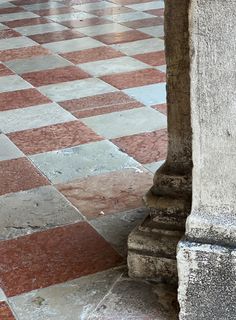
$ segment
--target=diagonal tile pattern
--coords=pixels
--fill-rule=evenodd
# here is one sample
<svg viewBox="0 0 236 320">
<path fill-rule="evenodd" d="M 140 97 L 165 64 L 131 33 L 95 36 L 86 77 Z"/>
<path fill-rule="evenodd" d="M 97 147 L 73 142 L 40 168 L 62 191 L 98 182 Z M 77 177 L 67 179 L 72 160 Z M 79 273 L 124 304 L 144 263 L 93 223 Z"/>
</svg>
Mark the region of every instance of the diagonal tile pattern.
<svg viewBox="0 0 236 320">
<path fill-rule="evenodd" d="M 19 320 L 92 320 L 145 319 L 174 320 L 171 296 L 167 294 L 167 304 L 158 288 L 126 278 L 124 268 L 128 234 L 147 214 L 141 198 L 152 184 L 153 172 L 161 165 L 166 156 L 167 135 L 166 130 L 165 57 L 164 51 L 163 14 L 164 0 L 3 0 L 0 4 L 0 169 L 1 173 L 0 202 L 0 319 Z M 118 311 L 115 300 L 122 306 Z"/>
</svg>

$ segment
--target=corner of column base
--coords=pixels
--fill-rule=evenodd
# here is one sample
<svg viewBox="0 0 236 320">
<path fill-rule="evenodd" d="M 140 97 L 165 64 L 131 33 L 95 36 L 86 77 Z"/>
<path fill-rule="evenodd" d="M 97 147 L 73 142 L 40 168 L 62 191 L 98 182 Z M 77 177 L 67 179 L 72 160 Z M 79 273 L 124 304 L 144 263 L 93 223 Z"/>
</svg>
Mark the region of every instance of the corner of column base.
<svg viewBox="0 0 236 320">
<path fill-rule="evenodd" d="M 236 247 L 228 247 L 219 245 L 199 243 L 183 240 L 179 243 L 177 256 L 179 283 L 178 296 L 181 312 L 180 310 L 179 320 L 233 320 L 236 316 Z"/>
</svg>

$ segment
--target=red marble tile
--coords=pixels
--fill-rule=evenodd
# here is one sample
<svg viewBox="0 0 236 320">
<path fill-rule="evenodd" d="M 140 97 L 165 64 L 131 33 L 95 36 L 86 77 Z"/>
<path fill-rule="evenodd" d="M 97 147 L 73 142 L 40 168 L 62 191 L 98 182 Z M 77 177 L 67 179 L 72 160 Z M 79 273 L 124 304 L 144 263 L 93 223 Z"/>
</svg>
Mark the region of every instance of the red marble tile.
<svg viewBox="0 0 236 320">
<path fill-rule="evenodd" d="M 5 66 L 6 65 L 0 63 L 0 76 L 5 76 L 12 75 L 15 73 L 13 72 Z"/>
<path fill-rule="evenodd" d="M 135 87 L 162 82 L 165 82 L 166 78 L 166 77 L 165 73 L 163 73 L 157 70 L 153 69 L 145 69 L 143 70 L 136 71 L 130 72 L 117 74 L 109 75 L 101 77 L 102 80 L 106 82 L 119 89 L 123 89 Z"/>
<path fill-rule="evenodd" d="M 4 111 L 18 108 L 22 108 L 37 105 L 49 103 L 52 101 L 47 98 L 48 97 L 43 96 L 40 92 L 35 89 L 31 88 L 33 89 L 28 89 L 9 92 L 6 92 L 0 93 L 0 111 Z"/>
<path fill-rule="evenodd" d="M 79 64 L 84 63 L 101 60 L 109 59 L 124 56 L 122 53 L 110 47 L 103 46 L 103 47 L 94 48 L 78 51 L 61 54 L 61 56 L 75 64 Z"/>
<path fill-rule="evenodd" d="M 22 35 L 14 30 L 9 29 L 5 29 L 5 30 L 0 31 L 0 39 L 4 39 L 16 37 L 22 36 Z"/>
<path fill-rule="evenodd" d="M 48 49 L 44 48 L 43 47 L 38 45 L 39 46 L 35 46 L 20 48 L 16 49 L 2 50 L 0 52 L 0 61 L 4 62 L 7 61 L 18 59 L 24 59 L 29 58 L 35 56 L 39 56 L 51 54 L 51 53 Z"/>
<path fill-rule="evenodd" d="M 73 121 L 66 123 L 48 126 L 36 129 L 21 131 L 14 133 L 8 134 L 8 137 L 26 154 L 33 154 L 51 151 L 79 145 L 82 144 L 94 141 L 99 141 L 103 139 L 95 133 L 89 128 L 85 125 L 79 121 Z"/>
<path fill-rule="evenodd" d="M 158 105 L 152 106 L 152 109 L 153 107 L 156 111 L 157 110 L 162 113 L 166 115 L 167 115 L 167 105 L 165 104 L 160 104 Z"/>
<path fill-rule="evenodd" d="M 165 53 L 164 51 L 161 51 L 157 52 L 152 52 L 143 54 L 139 54 L 132 57 L 135 58 L 143 62 L 152 66 L 156 66 L 165 65 L 166 63 L 165 57 Z"/>
<path fill-rule="evenodd" d="M 13 296 L 36 289 L 45 287 L 77 278 L 83 276 L 101 271 L 114 267 L 121 264 L 123 260 L 113 248 L 86 222 L 81 222 L 75 224 L 56 228 L 41 232 L 39 232 L 12 240 L 0 242 L 0 284 L 7 296 Z"/>
<path fill-rule="evenodd" d="M 79 11 L 71 7 L 61 7 L 59 8 L 53 8 L 47 9 L 35 10 L 33 11 L 34 13 L 39 15 L 41 16 L 58 15 L 68 13 L 78 12 L 76 11 Z"/>
<path fill-rule="evenodd" d="M 84 35 L 78 31 L 72 30 L 68 29 L 70 30 L 65 30 L 61 31 L 53 32 L 46 33 L 34 35 L 28 37 L 35 41 L 39 43 L 39 44 L 43 44 L 53 42 L 59 41 L 72 39 L 84 37 Z"/>
<path fill-rule="evenodd" d="M 137 28 L 148 27 L 159 25 L 163 25 L 164 23 L 164 18 L 162 17 L 156 17 L 154 18 L 150 18 L 137 20 L 131 21 L 123 22 L 120 24 L 127 26 L 127 27 L 137 29 Z"/>
<path fill-rule="evenodd" d="M 28 159 L 24 158 L 20 158 L 18 159 L 8 160 L 4 161 L 0 161 L 1 182 L 0 187 L 0 195 L 15 192 L 32 189 L 41 186 L 50 184 L 49 182 L 32 164 Z M 3 256 L 0 254 L 1 258 Z"/>
<path fill-rule="evenodd" d="M 120 149 L 128 154 L 134 158 L 139 162 L 143 164 L 150 163 L 166 159 L 168 138 L 166 129 L 162 129 L 153 132 L 149 132 L 140 134 L 113 139 L 112 142 L 117 145 Z"/>
<path fill-rule="evenodd" d="M 112 7 L 110 8 L 101 9 L 89 11 L 89 13 L 99 16 L 112 15 L 124 13 L 135 11 L 131 9 L 126 7 Z"/>
<path fill-rule="evenodd" d="M 16 13 L 20 12 L 25 11 L 24 9 L 18 6 L 14 7 L 4 8 L 0 8 L 0 14 L 7 14 Z"/>
<path fill-rule="evenodd" d="M 99 217 L 99 216 L 108 214 L 127 211 L 132 209 L 144 207 L 142 199 L 143 195 L 145 194 L 152 184 L 153 176 L 145 171 L 141 172 L 137 172 L 131 168 L 126 170 L 118 171 L 96 176 L 86 177 L 88 178 L 79 179 L 67 184 L 61 184 L 56 186 L 61 193 L 76 207 L 78 208 L 81 213 L 90 219 Z"/>
<path fill-rule="evenodd" d="M 112 33 L 96 36 L 94 38 L 104 43 L 109 45 L 112 44 L 117 44 L 126 42 L 130 42 L 140 40 L 151 38 L 153 37 L 136 30 L 132 30 L 130 31 L 123 32 L 117 33 Z"/>
<path fill-rule="evenodd" d="M 82 20 L 75 20 L 63 21 L 59 23 L 61 24 L 71 28 L 79 28 L 96 25 L 110 23 L 112 22 L 105 19 L 97 17 L 92 17 L 94 18 L 90 18 Z"/>
<path fill-rule="evenodd" d="M 108 113 L 142 107 L 143 105 L 125 94 L 121 92 L 114 92 L 112 93 L 100 94 L 94 96 L 71 100 L 65 101 L 60 103 L 61 106 L 70 112 L 77 117 L 81 118 Z"/>
<path fill-rule="evenodd" d="M 79 68 L 74 66 L 69 66 L 67 67 L 58 68 L 54 69 L 44 70 L 36 72 L 24 73 L 26 74 L 21 75 L 23 79 L 24 79 L 36 87 L 46 85 L 64 82 L 83 79 L 87 78 L 90 76 L 88 74 Z"/>
<path fill-rule="evenodd" d="M 146 13 L 158 16 L 164 16 L 164 9 L 151 9 L 153 10 L 148 10 L 144 12 Z"/>
<path fill-rule="evenodd" d="M 13 28 L 27 26 L 33 25 L 44 24 L 50 22 L 46 19 L 41 17 L 37 18 L 34 18 L 22 19 L 10 21 L 4 22 L 4 24 L 10 28 Z"/>
<path fill-rule="evenodd" d="M 0 302 L 0 320 L 15 320 L 15 318 L 7 303 L 3 301 L 4 302 Z"/>
</svg>

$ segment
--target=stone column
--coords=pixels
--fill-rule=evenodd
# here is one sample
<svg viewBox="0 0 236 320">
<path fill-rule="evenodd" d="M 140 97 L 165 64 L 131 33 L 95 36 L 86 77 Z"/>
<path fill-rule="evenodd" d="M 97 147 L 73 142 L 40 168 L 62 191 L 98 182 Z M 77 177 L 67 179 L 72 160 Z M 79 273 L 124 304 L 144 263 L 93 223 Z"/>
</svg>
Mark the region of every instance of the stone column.
<svg viewBox="0 0 236 320">
<path fill-rule="evenodd" d="M 193 136 L 193 201 L 191 214 L 187 220 L 185 238 L 179 243 L 177 259 L 178 263 L 180 316 L 180 320 L 231 320 L 236 319 L 236 0 L 192 0 L 189 16 L 191 71 L 191 112 Z"/>
<path fill-rule="evenodd" d="M 167 70 L 167 95 L 168 117 L 168 134 L 169 138 L 168 153 L 167 159 L 163 166 L 156 172 L 153 185 L 145 197 L 145 202 L 150 210 L 150 214 L 145 221 L 130 234 L 128 241 L 128 256 L 129 276 L 136 277 L 160 279 L 170 281 L 176 281 L 177 277 L 176 258 L 176 247 L 184 232 L 186 217 L 190 213 L 191 201 L 192 149 L 191 145 L 192 141 L 190 118 L 190 83 L 189 70 L 190 64 L 189 51 L 188 18 L 189 0 L 165 0 L 165 39 Z"/>
</svg>

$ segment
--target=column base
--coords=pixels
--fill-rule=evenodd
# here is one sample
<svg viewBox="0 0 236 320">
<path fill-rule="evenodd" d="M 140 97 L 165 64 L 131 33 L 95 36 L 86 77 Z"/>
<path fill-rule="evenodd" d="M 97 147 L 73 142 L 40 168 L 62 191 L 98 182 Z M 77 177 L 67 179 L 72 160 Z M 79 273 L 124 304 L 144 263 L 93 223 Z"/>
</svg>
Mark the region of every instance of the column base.
<svg viewBox="0 0 236 320">
<path fill-rule="evenodd" d="M 236 316 L 236 248 L 209 244 L 205 244 L 182 240 L 179 244 L 177 257 L 178 263 L 179 289 L 179 293 L 178 297 L 181 310 L 179 320 L 233 320 Z"/>
</svg>

